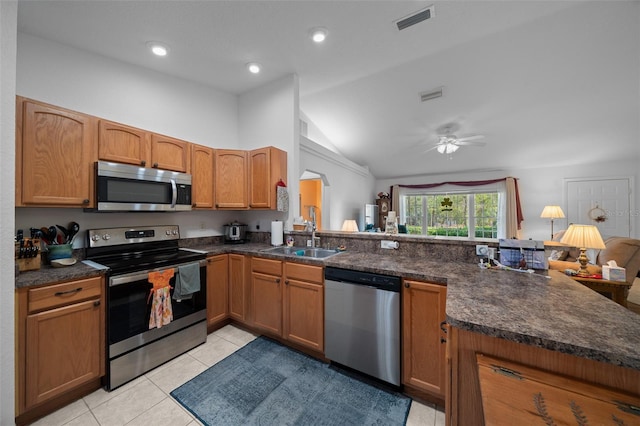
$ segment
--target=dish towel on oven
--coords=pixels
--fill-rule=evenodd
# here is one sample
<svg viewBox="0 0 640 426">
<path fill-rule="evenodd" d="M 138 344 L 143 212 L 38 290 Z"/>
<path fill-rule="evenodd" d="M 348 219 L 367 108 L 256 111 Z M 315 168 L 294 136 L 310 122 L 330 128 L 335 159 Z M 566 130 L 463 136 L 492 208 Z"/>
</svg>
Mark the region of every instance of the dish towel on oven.
<svg viewBox="0 0 640 426">
<path fill-rule="evenodd" d="M 191 299 L 193 293 L 200 291 L 200 266 L 198 262 L 189 264 L 178 266 L 178 274 L 176 277 L 173 299 L 179 302 L 183 299 Z"/>
<path fill-rule="evenodd" d="M 148 280 L 153 286 L 149 295 L 149 299 L 152 299 L 152 303 L 149 321 L 149 329 L 160 328 L 164 325 L 169 324 L 173 319 L 170 290 L 170 280 L 174 275 L 174 269 L 168 269 L 163 271 L 156 271 L 148 273 Z"/>
</svg>

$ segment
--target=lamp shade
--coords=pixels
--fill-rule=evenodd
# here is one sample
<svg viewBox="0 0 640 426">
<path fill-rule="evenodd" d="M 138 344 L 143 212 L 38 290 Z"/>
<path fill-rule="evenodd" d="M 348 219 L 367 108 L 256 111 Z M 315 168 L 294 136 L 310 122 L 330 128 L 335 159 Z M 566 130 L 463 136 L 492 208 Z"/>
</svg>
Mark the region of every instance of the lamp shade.
<svg viewBox="0 0 640 426">
<path fill-rule="evenodd" d="M 592 225 L 571 224 L 562 237 L 561 242 L 577 248 L 594 249 L 605 249 L 606 247 L 597 227 Z"/>
<path fill-rule="evenodd" d="M 545 206 L 540 216 L 542 218 L 556 219 L 561 218 L 565 218 L 565 216 L 560 206 L 554 205 L 549 205 Z"/>
<path fill-rule="evenodd" d="M 347 232 L 357 232 L 359 231 L 358 226 L 355 220 L 345 220 L 343 223 L 342 227 L 342 231 Z"/>
</svg>

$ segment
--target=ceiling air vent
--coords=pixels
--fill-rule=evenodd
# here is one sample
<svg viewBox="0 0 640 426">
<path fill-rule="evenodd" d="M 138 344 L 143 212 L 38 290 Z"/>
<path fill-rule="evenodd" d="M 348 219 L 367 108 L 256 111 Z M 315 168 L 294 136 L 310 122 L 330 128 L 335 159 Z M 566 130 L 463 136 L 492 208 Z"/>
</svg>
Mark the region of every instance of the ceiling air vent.
<svg viewBox="0 0 640 426">
<path fill-rule="evenodd" d="M 441 97 L 442 97 L 443 93 L 443 87 L 439 87 L 439 88 L 426 92 L 424 92 L 420 93 L 420 97 L 422 103 L 423 102 Z"/>
<path fill-rule="evenodd" d="M 403 30 L 409 27 L 429 19 L 435 16 L 435 11 L 433 5 L 430 6 L 408 16 L 400 19 L 395 22 L 397 26 L 398 30 Z"/>
</svg>

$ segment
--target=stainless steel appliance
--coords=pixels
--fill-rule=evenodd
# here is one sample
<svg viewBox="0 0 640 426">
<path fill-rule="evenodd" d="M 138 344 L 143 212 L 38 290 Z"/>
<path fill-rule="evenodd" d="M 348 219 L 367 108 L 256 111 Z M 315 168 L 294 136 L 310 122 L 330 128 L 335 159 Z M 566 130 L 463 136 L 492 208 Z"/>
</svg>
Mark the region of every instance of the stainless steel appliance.
<svg viewBox="0 0 640 426">
<path fill-rule="evenodd" d="M 224 238 L 225 243 L 244 243 L 246 240 L 246 234 L 248 225 L 241 224 L 234 222 L 224 226 Z"/>
<path fill-rule="evenodd" d="M 330 267 L 325 268 L 325 356 L 332 361 L 354 369 L 395 385 L 400 386 L 400 295 L 401 281 L 399 277 L 375 274 Z"/>
<path fill-rule="evenodd" d="M 97 229 L 87 231 L 87 259 L 97 267 L 109 268 L 107 274 L 107 304 L 106 308 L 107 362 L 106 389 L 111 390 L 133 379 L 206 341 L 207 334 L 206 319 L 206 253 L 178 248 L 179 228 L 173 226 L 147 226 L 131 228 L 119 228 Z M 159 328 L 149 326 L 152 302 L 152 285 L 148 280 L 150 272 L 173 269 L 175 275 L 170 281 L 172 297 L 175 290 L 175 280 L 182 266 L 196 264 L 199 271 L 199 288 L 189 299 L 171 300 L 173 320 Z"/>
<path fill-rule="evenodd" d="M 184 211 L 192 209 L 191 185 L 192 181 L 191 175 L 172 171 L 140 167 L 117 163 L 100 161 L 95 164 L 96 174 L 97 211 Z"/>
</svg>

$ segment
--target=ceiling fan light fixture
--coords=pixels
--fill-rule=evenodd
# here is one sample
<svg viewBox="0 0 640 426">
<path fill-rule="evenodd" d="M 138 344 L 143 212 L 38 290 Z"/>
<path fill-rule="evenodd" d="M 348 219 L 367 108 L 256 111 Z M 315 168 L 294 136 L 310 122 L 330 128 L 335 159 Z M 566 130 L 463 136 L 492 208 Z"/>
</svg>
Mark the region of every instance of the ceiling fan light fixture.
<svg viewBox="0 0 640 426">
<path fill-rule="evenodd" d="M 436 149 L 440 154 L 451 154 L 457 151 L 459 147 L 459 146 L 455 144 L 450 142 L 446 142 L 437 146 Z"/>
<path fill-rule="evenodd" d="M 246 64 L 246 67 L 249 72 L 253 74 L 257 74 L 260 73 L 261 69 L 261 65 L 259 63 L 255 62 L 251 62 Z"/>
<path fill-rule="evenodd" d="M 326 38 L 328 34 L 328 32 L 326 28 L 321 27 L 317 27 L 310 30 L 310 36 L 312 40 L 316 43 L 322 43 Z"/>
<path fill-rule="evenodd" d="M 162 43 L 154 41 L 150 41 L 146 43 L 147 46 L 151 51 L 154 55 L 162 57 L 167 56 L 169 50 L 168 46 Z"/>
</svg>

